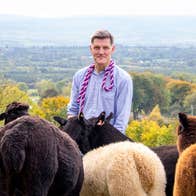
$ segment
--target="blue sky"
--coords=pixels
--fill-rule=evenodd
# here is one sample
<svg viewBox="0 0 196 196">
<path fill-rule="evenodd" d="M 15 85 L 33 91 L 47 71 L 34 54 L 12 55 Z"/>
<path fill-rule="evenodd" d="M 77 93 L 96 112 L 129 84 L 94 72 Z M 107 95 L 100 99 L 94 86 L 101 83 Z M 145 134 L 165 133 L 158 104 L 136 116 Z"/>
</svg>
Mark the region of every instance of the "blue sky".
<svg viewBox="0 0 196 196">
<path fill-rule="evenodd" d="M 135 15 L 187 15 L 196 16 L 196 0 L 99 0 L 95 1 L 91 0 L 0 0 L 0 14 L 9 14 L 29 16 L 42 17 L 66 17 L 82 15 Z"/>
</svg>

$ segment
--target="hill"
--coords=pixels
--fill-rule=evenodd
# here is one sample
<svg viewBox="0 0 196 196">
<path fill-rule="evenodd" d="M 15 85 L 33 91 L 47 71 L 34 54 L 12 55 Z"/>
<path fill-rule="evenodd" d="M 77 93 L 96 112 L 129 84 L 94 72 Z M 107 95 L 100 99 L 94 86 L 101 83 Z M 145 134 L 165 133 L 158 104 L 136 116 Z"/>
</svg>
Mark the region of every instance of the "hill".
<svg viewBox="0 0 196 196">
<path fill-rule="evenodd" d="M 48 46 L 38 47 L 0 47 L 0 81 L 2 76 L 7 79 L 11 79 L 18 82 L 24 82 L 33 87 L 35 83 L 43 79 L 57 81 L 66 79 L 67 81 L 71 81 L 74 73 L 79 69 L 92 63 L 92 58 L 88 46 L 82 47 L 67 46 L 61 47 Z M 196 81 L 195 77 L 196 71 L 196 47 L 140 47 L 136 47 L 117 45 L 115 53 L 113 55 L 115 62 L 120 66 L 129 72 L 151 71 L 155 73 L 161 73 L 165 75 L 179 75 L 189 81 Z"/>
<path fill-rule="evenodd" d="M 93 16 L 58 18 L 38 18 L 7 15 L 0 15 L 0 47 L 9 46 L 58 46 L 87 46 L 89 43 L 89 37 L 96 29 L 107 29 L 113 33 L 117 44 L 121 44 L 131 46 L 170 46 L 176 45 L 180 46 L 189 45 L 196 45 L 196 17 L 170 16 L 115 16 L 99 17 Z"/>
</svg>

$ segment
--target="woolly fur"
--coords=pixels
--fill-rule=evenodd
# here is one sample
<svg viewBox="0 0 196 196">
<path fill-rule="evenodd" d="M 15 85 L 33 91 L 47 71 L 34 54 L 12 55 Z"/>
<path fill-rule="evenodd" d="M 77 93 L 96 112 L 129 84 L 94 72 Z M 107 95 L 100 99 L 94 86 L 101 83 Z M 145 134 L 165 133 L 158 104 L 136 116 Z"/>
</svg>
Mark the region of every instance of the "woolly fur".
<svg viewBox="0 0 196 196">
<path fill-rule="evenodd" d="M 176 172 L 174 188 L 174 196 L 196 196 L 196 144 L 193 144 L 184 150 L 180 156 L 176 168 Z"/>
<path fill-rule="evenodd" d="M 164 169 L 162 164 L 160 160 L 156 154 L 147 147 L 142 144 L 126 141 L 124 142 L 113 143 L 102 147 L 100 147 L 87 153 L 83 158 L 85 177 L 81 193 L 81 196 L 137 196 L 165 196 L 165 190 L 166 178 Z"/>
</svg>

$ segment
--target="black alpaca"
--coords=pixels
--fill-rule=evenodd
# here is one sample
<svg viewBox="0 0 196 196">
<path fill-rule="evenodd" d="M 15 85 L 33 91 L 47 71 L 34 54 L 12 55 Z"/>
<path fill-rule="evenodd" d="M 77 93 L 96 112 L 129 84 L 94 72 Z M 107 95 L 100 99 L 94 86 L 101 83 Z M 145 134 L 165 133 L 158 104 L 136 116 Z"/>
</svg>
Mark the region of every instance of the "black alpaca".
<svg viewBox="0 0 196 196">
<path fill-rule="evenodd" d="M 113 126 L 109 122 L 112 117 L 112 113 L 105 119 L 105 113 L 103 112 L 97 117 L 89 119 L 85 119 L 82 113 L 77 117 L 74 117 L 67 120 L 60 117 L 53 117 L 60 124 L 60 128 L 71 136 L 77 143 L 80 149 L 84 154 L 91 150 L 100 146 L 106 145 L 110 143 L 128 140 L 134 142 L 133 140 L 124 135 L 120 132 Z M 165 169 L 167 179 L 166 192 L 167 196 L 172 196 L 173 190 L 175 172 L 175 168 L 178 157 L 178 153 L 176 145 L 167 145 L 163 146 L 151 148 L 159 157 L 163 164 Z"/>
</svg>

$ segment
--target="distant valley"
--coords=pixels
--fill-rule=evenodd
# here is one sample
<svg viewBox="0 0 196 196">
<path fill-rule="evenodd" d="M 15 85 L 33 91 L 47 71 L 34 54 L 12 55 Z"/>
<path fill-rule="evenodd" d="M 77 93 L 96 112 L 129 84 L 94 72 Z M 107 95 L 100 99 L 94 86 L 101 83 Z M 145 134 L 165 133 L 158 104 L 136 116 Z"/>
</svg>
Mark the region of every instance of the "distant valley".
<svg viewBox="0 0 196 196">
<path fill-rule="evenodd" d="M 119 16 L 101 17 L 91 16 L 59 18 L 50 18 L 52 19 L 16 16 L 4 15 L 0 15 L 0 47 L 9 46 L 18 46 L 22 47 L 35 46 L 88 46 L 90 37 L 93 32 L 98 29 L 107 29 L 113 33 L 116 43 L 128 46 L 196 46 L 196 17 L 170 16 Z"/>
</svg>

